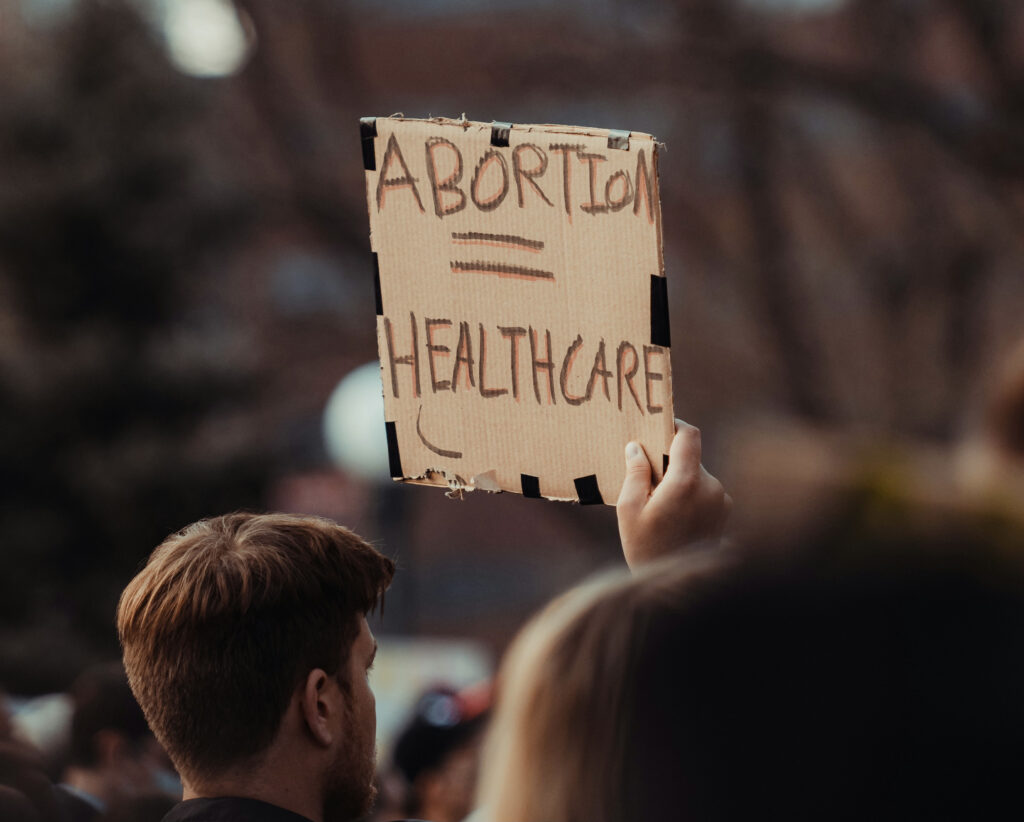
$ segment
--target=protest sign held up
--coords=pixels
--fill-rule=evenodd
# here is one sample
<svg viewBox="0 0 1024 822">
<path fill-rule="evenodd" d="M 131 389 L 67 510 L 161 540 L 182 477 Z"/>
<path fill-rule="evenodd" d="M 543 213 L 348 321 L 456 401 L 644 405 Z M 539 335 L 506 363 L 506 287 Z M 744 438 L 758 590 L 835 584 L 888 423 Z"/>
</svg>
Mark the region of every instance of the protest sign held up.
<svg viewBox="0 0 1024 822">
<path fill-rule="evenodd" d="M 377 327 L 392 477 L 466 490 L 511 491 L 530 496 L 613 504 L 622 485 L 625 443 L 640 440 L 660 475 L 673 431 L 669 327 L 662 250 L 656 142 L 647 134 L 560 126 L 489 124 L 447 119 L 364 118 L 361 126 L 372 248 L 377 272 Z"/>
</svg>

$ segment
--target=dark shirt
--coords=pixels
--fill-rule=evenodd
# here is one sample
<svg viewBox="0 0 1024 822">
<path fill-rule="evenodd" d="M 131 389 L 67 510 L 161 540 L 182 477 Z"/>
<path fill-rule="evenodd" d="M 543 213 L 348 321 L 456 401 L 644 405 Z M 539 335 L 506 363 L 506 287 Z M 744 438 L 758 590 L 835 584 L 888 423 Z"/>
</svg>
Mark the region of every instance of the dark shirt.
<svg viewBox="0 0 1024 822">
<path fill-rule="evenodd" d="M 306 817 L 262 801 L 248 798 L 226 797 L 222 798 L 204 798 L 187 800 L 178 804 L 163 818 L 163 822 L 311 822 Z"/>
<path fill-rule="evenodd" d="M 94 822 L 102 817 L 104 810 L 102 803 L 85 793 L 60 783 L 54 789 L 54 794 L 59 812 L 59 819 L 63 822 Z"/>
<path fill-rule="evenodd" d="M 163 818 L 163 822 L 311 822 L 306 817 L 262 801 L 248 798 L 226 797 L 222 798 L 206 798 L 186 800 L 178 804 Z"/>
</svg>

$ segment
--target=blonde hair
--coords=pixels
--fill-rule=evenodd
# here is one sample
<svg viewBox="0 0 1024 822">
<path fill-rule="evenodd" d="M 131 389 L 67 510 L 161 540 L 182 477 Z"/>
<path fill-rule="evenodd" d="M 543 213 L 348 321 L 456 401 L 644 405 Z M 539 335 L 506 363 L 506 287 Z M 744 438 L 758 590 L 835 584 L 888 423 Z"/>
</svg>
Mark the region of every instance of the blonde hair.
<svg viewBox="0 0 1024 822">
<path fill-rule="evenodd" d="M 485 743 L 478 799 L 483 818 L 491 822 L 621 822 L 631 818 L 624 771 L 629 732 L 627 714 L 621 707 L 631 700 L 636 660 L 653 613 L 676 606 L 686 585 L 719 569 L 724 564 L 720 556 L 703 553 L 652 564 L 633 578 L 623 571 L 602 574 L 559 597 L 529 622 L 509 648 L 499 676 L 497 709 Z"/>
</svg>

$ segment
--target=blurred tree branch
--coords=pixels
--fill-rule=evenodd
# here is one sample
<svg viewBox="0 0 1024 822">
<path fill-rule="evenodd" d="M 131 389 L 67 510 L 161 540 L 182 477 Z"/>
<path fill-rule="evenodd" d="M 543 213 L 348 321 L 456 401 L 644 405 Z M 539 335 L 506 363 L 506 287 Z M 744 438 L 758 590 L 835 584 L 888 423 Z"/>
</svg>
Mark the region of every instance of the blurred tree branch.
<svg viewBox="0 0 1024 822">
<path fill-rule="evenodd" d="M 356 121 L 363 105 L 361 76 L 364 68 L 356 61 L 354 38 L 359 29 L 345 3 L 331 0 L 299 0 L 285 4 L 268 0 L 234 0 L 239 11 L 250 19 L 259 45 L 241 78 L 249 101 L 260 114 L 283 166 L 289 174 L 287 200 L 326 246 L 339 250 L 365 246 L 365 219 L 329 170 L 346 168 L 355 149 L 358 130 Z"/>
</svg>

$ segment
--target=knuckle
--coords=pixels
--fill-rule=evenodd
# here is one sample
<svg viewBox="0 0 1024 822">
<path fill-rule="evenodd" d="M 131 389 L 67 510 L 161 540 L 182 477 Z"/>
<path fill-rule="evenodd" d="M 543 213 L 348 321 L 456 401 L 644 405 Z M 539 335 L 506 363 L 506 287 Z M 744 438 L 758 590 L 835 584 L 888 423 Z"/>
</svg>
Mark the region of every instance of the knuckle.
<svg viewBox="0 0 1024 822">
<path fill-rule="evenodd" d="M 684 496 L 691 496 L 695 494 L 699 486 L 699 477 L 695 474 L 691 472 L 679 473 L 669 479 L 669 485 L 675 493 Z"/>
<path fill-rule="evenodd" d="M 722 484 L 718 479 L 712 476 L 709 476 L 707 484 L 707 494 L 716 502 L 724 502 L 725 494 L 724 486 Z"/>
</svg>

